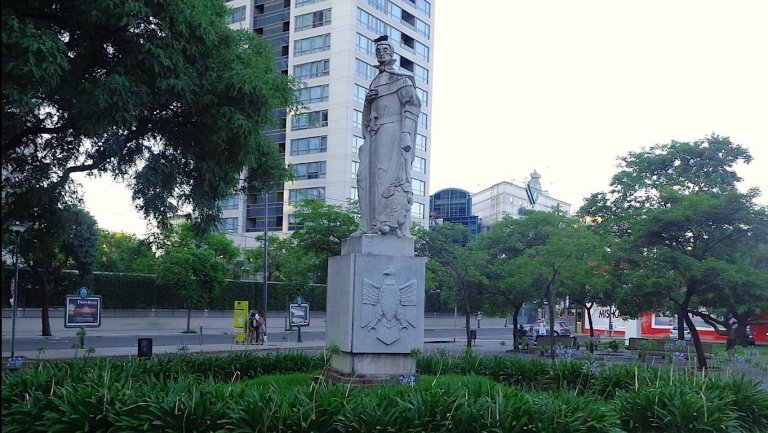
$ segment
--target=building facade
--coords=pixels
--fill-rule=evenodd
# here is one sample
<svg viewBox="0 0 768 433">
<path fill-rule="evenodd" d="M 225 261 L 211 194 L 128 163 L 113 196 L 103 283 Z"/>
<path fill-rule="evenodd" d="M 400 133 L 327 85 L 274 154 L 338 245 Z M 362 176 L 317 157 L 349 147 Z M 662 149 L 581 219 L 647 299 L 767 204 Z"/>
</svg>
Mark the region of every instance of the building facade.
<svg viewBox="0 0 768 433">
<path fill-rule="evenodd" d="M 356 174 L 359 161 L 358 150 L 362 142 L 362 117 L 363 103 L 368 86 L 378 72 L 373 39 L 386 33 L 394 46 L 399 68 L 413 74 L 422 104 L 412 173 L 414 198 L 412 208 L 413 224 L 428 225 L 431 105 L 434 28 L 434 5 L 428 0 L 233 0 L 226 3 L 233 11 L 226 21 L 231 28 L 255 32 L 273 44 L 277 69 L 305 83 L 297 95 L 308 111 L 298 114 L 283 111 L 277 114 L 279 128 L 267 133 L 293 169 L 295 180 L 284 184 L 282 189 L 264 196 L 234 197 L 224 202 L 220 230 L 243 248 L 257 247 L 256 239 L 266 228 L 271 232 L 290 232 L 293 206 L 303 198 L 320 198 L 330 204 L 343 205 L 350 199 L 357 199 Z"/>
<path fill-rule="evenodd" d="M 477 215 L 473 215 L 473 205 L 472 194 L 467 191 L 456 188 L 447 188 L 437 192 L 430 197 L 430 210 L 429 214 L 430 222 L 430 227 L 444 223 L 460 224 L 468 228 L 470 233 L 473 237 L 480 233 L 481 222 Z"/>
<path fill-rule="evenodd" d="M 481 231 L 486 231 L 491 224 L 502 219 L 506 215 L 516 218 L 521 218 L 526 210 L 554 211 L 558 210 L 566 215 L 571 215 L 571 204 L 553 197 L 548 192 L 541 190 L 539 179 L 540 175 L 534 170 L 529 181 L 523 187 L 506 181 L 500 182 L 472 195 L 473 203 L 473 213 L 481 219 Z"/>
</svg>

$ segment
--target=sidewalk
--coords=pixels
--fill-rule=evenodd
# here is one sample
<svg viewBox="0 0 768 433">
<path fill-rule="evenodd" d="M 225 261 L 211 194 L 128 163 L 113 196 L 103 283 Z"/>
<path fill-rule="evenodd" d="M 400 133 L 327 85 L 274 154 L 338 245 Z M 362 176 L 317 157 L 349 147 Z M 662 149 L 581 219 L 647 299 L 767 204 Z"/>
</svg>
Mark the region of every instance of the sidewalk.
<svg viewBox="0 0 768 433">
<path fill-rule="evenodd" d="M 235 335 L 233 312 L 216 312 L 193 311 L 189 328 L 199 333 L 188 337 L 191 343 L 185 346 L 153 346 L 152 354 L 177 353 L 186 349 L 189 353 L 204 352 L 213 352 L 281 350 L 299 349 L 304 350 L 323 350 L 324 342 L 317 340 L 299 343 L 295 341 L 268 341 L 267 345 L 261 346 L 233 344 L 195 344 L 201 330 L 204 334 Z M 146 310 L 131 310 L 115 311 L 105 310 L 102 314 L 102 327 L 87 329 L 88 338 L 103 336 L 139 336 L 180 335 L 187 327 L 186 311 L 179 310 L 154 312 Z M 43 343 L 46 338 L 71 338 L 76 335 L 78 328 L 64 328 L 63 311 L 52 309 L 50 313 L 51 337 L 41 337 L 41 320 L 38 310 L 27 309 L 23 315 L 17 311 L 16 328 L 16 338 L 39 338 Z M 464 317 L 429 313 L 425 317 L 425 329 L 464 329 Z M 41 353 L 35 350 L 15 351 L 17 356 L 23 356 L 26 360 L 71 358 L 76 355 L 73 349 L 47 350 Z M 12 330 L 12 318 L 9 309 L 3 309 L 2 328 L 3 345 L 2 350 L 3 360 L 10 355 L 10 341 Z M 97 349 L 93 356 L 137 356 L 138 340 L 130 346 Z M 268 312 L 267 335 L 285 330 L 285 312 Z M 325 332 L 325 312 L 312 312 L 309 326 L 302 329 L 305 331 Z M 503 328 L 506 322 L 505 318 L 486 318 L 480 322 L 481 328 Z M 466 339 L 440 341 L 439 344 L 456 345 L 459 349 L 466 345 Z M 477 340 L 478 345 L 493 344 L 497 350 L 501 346 L 498 340 Z M 83 350 L 78 350 L 77 357 L 84 356 Z M 474 319 L 471 324 L 476 327 L 478 322 Z"/>
<path fill-rule="evenodd" d="M 101 327 L 87 329 L 89 336 L 175 335 L 187 329 L 187 310 L 105 310 L 102 312 Z M 233 311 L 211 311 L 193 310 L 189 328 L 199 333 L 201 326 L 205 334 L 231 334 L 235 331 Z M 42 327 L 39 309 L 18 309 L 16 323 L 16 338 L 42 337 L 41 332 Z M 425 317 L 425 329 L 464 329 L 464 317 L 459 315 L 427 313 Z M 52 336 L 72 336 L 77 332 L 77 328 L 65 328 L 63 309 L 50 309 L 50 322 Z M 285 311 L 269 311 L 267 315 L 267 332 L 286 329 Z M 310 314 L 310 326 L 303 328 L 309 331 L 325 331 L 325 311 L 317 311 Z M 12 331 L 12 316 L 10 308 L 2 308 L 2 338 L 10 338 Z M 502 328 L 506 323 L 506 318 L 486 318 L 480 321 L 480 328 Z M 471 327 L 477 328 L 478 320 L 471 320 Z M 511 327 L 511 320 L 507 325 Z"/>
</svg>

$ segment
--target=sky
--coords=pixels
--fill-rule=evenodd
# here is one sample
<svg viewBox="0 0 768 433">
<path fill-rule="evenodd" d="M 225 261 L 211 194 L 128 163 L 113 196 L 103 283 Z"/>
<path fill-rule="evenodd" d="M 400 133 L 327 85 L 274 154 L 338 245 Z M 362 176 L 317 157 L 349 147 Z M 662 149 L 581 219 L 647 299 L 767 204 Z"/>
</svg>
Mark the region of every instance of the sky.
<svg viewBox="0 0 768 433">
<path fill-rule="evenodd" d="M 757 202 L 768 206 L 768 0 L 485 0 L 468 7 L 469 2 L 458 0 L 434 0 L 433 79 L 430 195 L 444 188 L 461 188 L 474 193 L 504 180 L 523 185 L 535 169 L 540 174 L 542 186 L 553 197 L 570 203 L 575 211 L 592 192 L 607 191 L 619 156 L 672 141 L 693 141 L 715 133 L 747 148 L 755 159 L 749 165 L 736 167 L 744 189 L 756 186 L 764 192 Z M 85 207 L 96 217 L 101 228 L 144 235 L 148 228 L 131 204 L 129 191 L 106 178 L 85 182 Z"/>
</svg>

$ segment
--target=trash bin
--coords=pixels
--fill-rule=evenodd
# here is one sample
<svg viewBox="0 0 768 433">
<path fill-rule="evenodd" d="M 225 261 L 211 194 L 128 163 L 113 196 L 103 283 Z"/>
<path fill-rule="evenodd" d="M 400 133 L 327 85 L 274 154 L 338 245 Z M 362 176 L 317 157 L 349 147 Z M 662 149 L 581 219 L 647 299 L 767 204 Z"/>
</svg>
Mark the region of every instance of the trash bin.
<svg viewBox="0 0 768 433">
<path fill-rule="evenodd" d="M 152 356 L 153 344 L 153 340 L 150 338 L 138 338 L 138 358 L 151 358 Z"/>
<path fill-rule="evenodd" d="M 476 340 L 476 330 L 470 330 L 470 337 L 472 341 Z"/>
</svg>

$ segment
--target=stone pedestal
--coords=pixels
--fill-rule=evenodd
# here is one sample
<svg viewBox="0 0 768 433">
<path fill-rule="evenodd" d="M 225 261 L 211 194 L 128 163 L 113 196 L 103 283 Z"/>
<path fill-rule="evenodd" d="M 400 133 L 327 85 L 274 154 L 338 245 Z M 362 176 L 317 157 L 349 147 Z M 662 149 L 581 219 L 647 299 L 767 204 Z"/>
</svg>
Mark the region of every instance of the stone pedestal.
<svg viewBox="0 0 768 433">
<path fill-rule="evenodd" d="M 329 262 L 326 316 L 326 341 L 329 346 L 337 345 L 342 353 L 333 356 L 328 376 L 333 380 L 365 384 L 395 379 L 404 374 L 415 374 L 415 360 L 411 354 L 414 349 L 423 349 L 424 327 L 425 259 L 413 255 L 413 239 L 376 235 L 365 235 L 344 240 L 342 244 L 342 255 L 330 258 Z"/>
</svg>

